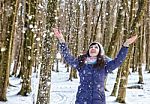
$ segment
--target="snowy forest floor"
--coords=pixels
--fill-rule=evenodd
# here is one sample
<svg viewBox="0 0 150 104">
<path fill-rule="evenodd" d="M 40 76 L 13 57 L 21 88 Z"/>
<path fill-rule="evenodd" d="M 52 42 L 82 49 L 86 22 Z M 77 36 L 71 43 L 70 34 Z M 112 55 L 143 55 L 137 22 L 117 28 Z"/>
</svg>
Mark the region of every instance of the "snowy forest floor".
<svg viewBox="0 0 150 104">
<path fill-rule="evenodd" d="M 79 79 L 73 79 L 73 81 L 68 81 L 69 75 L 69 74 L 66 69 L 64 64 L 60 63 L 59 64 L 59 72 L 56 72 L 52 71 L 52 79 L 51 92 L 50 90 L 51 95 L 50 100 L 50 104 L 74 104 L 76 96 L 76 92 L 79 84 Z M 127 88 L 126 95 L 126 104 L 150 104 L 149 102 L 150 100 L 150 74 L 149 74 L 145 71 L 143 71 L 144 83 L 143 85 L 137 84 L 138 80 L 138 72 L 132 73 L 129 76 L 128 86 L 126 87 L 129 87 L 136 85 L 140 86 L 142 89 L 135 88 L 133 89 L 129 89 Z M 31 94 L 28 95 L 30 96 L 23 97 L 16 94 L 20 91 L 21 85 L 20 80 L 21 82 L 21 80 L 14 77 L 10 77 L 10 84 L 14 86 L 9 86 L 7 94 L 8 101 L 6 102 L 0 102 L 0 104 L 34 104 L 35 99 L 37 95 L 37 90 L 38 78 L 36 78 L 36 74 L 33 74 L 32 79 L 32 90 Z M 106 91 L 106 98 L 107 104 L 120 104 L 116 102 L 115 103 L 116 97 L 110 96 L 111 93 L 115 82 L 117 71 L 116 69 L 114 72 L 108 75 L 107 88 L 110 91 Z"/>
</svg>

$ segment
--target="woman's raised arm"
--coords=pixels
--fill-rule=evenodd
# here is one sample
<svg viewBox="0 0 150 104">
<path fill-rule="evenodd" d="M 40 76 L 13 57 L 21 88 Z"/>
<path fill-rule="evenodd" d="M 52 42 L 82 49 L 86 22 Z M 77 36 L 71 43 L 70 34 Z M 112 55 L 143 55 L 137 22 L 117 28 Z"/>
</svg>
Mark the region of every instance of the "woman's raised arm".
<svg viewBox="0 0 150 104">
<path fill-rule="evenodd" d="M 59 41 L 59 47 L 61 51 L 61 53 L 65 60 L 68 64 L 75 68 L 77 68 L 78 64 L 78 60 L 75 58 L 73 58 L 75 57 L 71 55 L 67 44 L 66 45 L 65 40 L 61 32 L 61 31 L 56 28 L 53 28 L 54 34 L 57 38 Z"/>
</svg>

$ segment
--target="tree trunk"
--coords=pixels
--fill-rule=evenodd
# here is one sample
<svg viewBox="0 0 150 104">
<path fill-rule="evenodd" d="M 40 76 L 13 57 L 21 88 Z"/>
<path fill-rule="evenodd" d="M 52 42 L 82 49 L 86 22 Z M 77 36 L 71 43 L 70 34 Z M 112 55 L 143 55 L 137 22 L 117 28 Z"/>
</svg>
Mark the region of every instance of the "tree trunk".
<svg viewBox="0 0 150 104">
<path fill-rule="evenodd" d="M 150 51 L 150 47 L 149 49 L 150 45 L 150 12 L 149 14 L 150 8 L 150 0 L 148 0 L 147 3 L 147 8 L 146 12 L 147 16 L 145 17 L 147 17 L 146 22 L 146 28 L 145 32 L 146 42 L 146 46 L 145 50 L 146 48 L 146 54 L 145 52 L 146 56 L 146 70 L 149 71 L 150 74 L 150 53 L 149 55 Z"/>
<path fill-rule="evenodd" d="M 88 11 L 89 7 L 88 9 L 88 3 L 87 2 L 89 1 L 84 1 L 84 24 L 85 22 L 84 27 L 84 35 L 83 33 L 84 37 L 83 42 L 84 40 L 83 48 L 83 52 L 85 52 L 88 48 L 88 23 L 87 25 L 88 21 Z"/>
<path fill-rule="evenodd" d="M 117 94 L 118 88 L 120 81 L 121 74 L 122 68 L 119 68 L 117 74 L 117 75 L 113 89 L 112 93 L 111 91 L 111 96 L 116 96 Z"/>
<path fill-rule="evenodd" d="M 111 9 L 110 5 L 111 7 L 110 2 L 109 0 L 108 0 L 106 6 L 106 13 L 105 18 L 106 16 L 106 23 L 105 24 L 106 26 L 104 30 L 104 34 L 103 43 L 105 45 L 103 45 L 107 51 L 109 44 L 107 43 L 110 43 L 111 35 L 111 26 L 110 21 L 111 17 L 110 16 L 111 12 L 110 14 Z M 118 18 L 119 18 L 119 17 L 118 16 Z"/>
<path fill-rule="evenodd" d="M 12 53 L 12 60 L 14 61 L 14 65 L 13 70 L 11 74 L 12 75 L 18 76 L 17 75 L 17 71 L 19 68 L 20 58 L 21 48 L 22 40 L 23 38 L 22 37 L 23 33 L 22 35 L 23 25 L 23 21 L 22 16 L 23 16 L 22 12 L 23 8 L 22 10 L 21 6 L 20 7 L 19 9 L 19 3 L 21 5 L 21 3 L 23 3 L 19 0 L 18 1 L 18 5 L 17 3 L 18 7 L 17 9 L 16 7 L 17 11 L 16 9 L 16 14 L 15 14 L 17 17 L 16 18 L 17 27 L 15 26 L 13 27 L 16 27 L 13 41 L 15 41 L 11 44 L 13 45 L 12 48 L 13 46 Z M 20 11 L 20 15 L 18 15 L 18 16 L 17 15 Z"/>
<path fill-rule="evenodd" d="M 138 55 L 139 59 L 138 69 L 139 79 L 138 83 L 141 84 L 145 83 L 143 81 L 142 67 L 143 59 L 143 50 L 144 46 L 143 48 L 144 44 L 143 42 L 145 41 L 143 41 L 144 37 L 142 29 L 142 26 L 140 26 L 139 29 L 140 38 L 139 39 L 139 45 L 138 43 L 139 48 L 138 46 L 139 52 L 139 57 Z"/>
<path fill-rule="evenodd" d="M 44 13 L 43 11 L 43 15 L 46 14 L 48 14 L 43 17 L 44 22 L 43 25 L 44 30 L 43 31 L 43 34 L 45 34 L 45 37 L 43 37 L 42 55 L 42 63 L 41 67 L 40 72 L 39 87 L 38 92 L 36 104 L 49 104 L 50 102 L 50 96 L 51 80 L 51 70 L 54 58 L 50 56 L 53 56 L 54 54 L 54 50 L 52 50 L 52 48 L 54 44 L 53 38 L 50 36 L 51 28 L 54 27 L 56 13 L 55 15 L 55 7 L 57 7 L 57 0 L 49 0 L 48 3 L 47 3 L 43 1 L 42 1 L 38 3 L 42 3 L 44 7 L 47 7 L 46 11 L 43 7 Z M 44 33 L 46 31 L 48 32 Z M 45 27 L 46 25 L 46 29 Z M 44 24 L 45 23 L 47 24 Z"/>
<path fill-rule="evenodd" d="M 113 33 L 111 38 L 111 42 L 110 43 L 112 44 L 109 44 L 108 50 L 106 54 L 107 55 L 110 57 L 113 57 L 115 55 L 116 45 L 119 41 L 119 37 L 122 35 L 120 35 L 122 30 L 123 18 L 123 9 L 121 9 L 121 8 L 123 4 L 123 0 L 121 3 L 121 6 L 119 7 L 120 9 L 118 10 L 118 14 L 116 22 L 116 25 L 114 29 L 114 33 Z M 116 91 L 117 88 L 116 87 L 118 83 L 115 83 L 114 88 L 112 93 L 116 93 L 117 92 L 113 92 Z M 120 74 L 119 70 L 117 74 L 119 75 L 117 76 L 121 76 L 118 74 Z M 116 77 L 116 82 L 118 80 Z M 106 86 L 105 84 L 105 88 L 106 90 Z M 107 79 L 104 80 L 107 81 Z"/>
<path fill-rule="evenodd" d="M 122 30 L 123 16 L 123 9 L 120 9 L 119 8 L 118 13 L 116 24 L 114 29 L 114 33 L 112 35 L 110 43 L 112 44 L 109 44 L 108 50 L 106 55 L 110 56 L 108 57 L 113 57 L 115 53 L 114 47 L 115 47 L 120 38 L 118 38 L 122 35 L 120 35 Z M 119 7 L 121 8 L 123 6 Z"/>
<path fill-rule="evenodd" d="M 119 87 L 118 95 L 116 101 L 118 101 L 120 103 L 125 103 L 126 92 L 126 88 L 128 80 L 128 76 L 130 64 L 130 59 L 132 54 L 133 44 L 129 47 L 128 56 L 127 55 L 126 59 L 123 65 L 122 64 L 123 69 L 122 67 L 121 79 Z M 136 33 L 137 29 L 137 26 L 139 22 L 140 22 L 142 17 L 144 14 L 145 8 L 147 3 L 145 2 L 148 0 L 140 0 L 142 1 L 138 4 L 140 4 L 137 12 L 136 17 L 133 21 L 133 23 L 129 31 L 130 31 L 129 36 L 131 36 L 131 35 Z"/>
<path fill-rule="evenodd" d="M 26 7 L 25 12 L 26 12 L 25 17 L 25 26 L 26 30 L 24 34 L 23 50 L 23 55 L 21 56 L 25 58 L 22 61 L 22 68 L 23 74 L 22 78 L 23 80 L 21 89 L 19 93 L 17 93 L 23 96 L 28 96 L 28 95 L 31 91 L 31 79 L 32 71 L 33 55 L 33 38 L 34 32 L 33 32 L 35 21 L 35 12 L 36 0 L 29 0 L 25 2 L 25 9 Z"/>
<path fill-rule="evenodd" d="M 3 27 L 1 27 L 1 39 L 0 44 L 1 48 L 0 57 L 0 64 L 1 62 L 0 67 L 0 101 L 5 101 L 7 100 L 6 96 L 7 88 L 9 81 L 9 76 L 10 62 L 11 52 L 11 48 L 10 46 L 12 42 L 12 38 L 14 34 L 13 33 L 13 20 L 15 20 L 15 3 L 17 3 L 17 1 L 9 0 L 11 1 L 6 1 L 1 4 L 4 9 L 1 9 L 2 13 L 2 18 L 1 23 Z M 12 7 L 12 9 L 10 9 L 8 8 Z"/>
<path fill-rule="evenodd" d="M 80 9 L 79 0 L 77 0 L 75 9 L 77 10 L 75 16 L 76 17 L 75 22 L 76 24 L 75 25 L 76 29 L 75 34 L 75 41 L 74 50 L 75 48 L 74 53 L 75 51 L 74 56 L 77 57 L 78 56 L 78 52 L 79 40 L 78 42 L 79 38 L 78 40 L 79 33 L 80 19 Z M 77 79 L 77 70 L 73 70 L 73 78 Z"/>
</svg>

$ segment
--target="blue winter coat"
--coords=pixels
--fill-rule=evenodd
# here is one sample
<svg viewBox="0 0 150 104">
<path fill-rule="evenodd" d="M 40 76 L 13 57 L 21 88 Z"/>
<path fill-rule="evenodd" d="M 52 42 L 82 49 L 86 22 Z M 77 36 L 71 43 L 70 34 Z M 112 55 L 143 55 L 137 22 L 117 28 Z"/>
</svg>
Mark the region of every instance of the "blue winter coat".
<svg viewBox="0 0 150 104">
<path fill-rule="evenodd" d="M 67 45 L 65 44 L 67 43 L 60 43 L 61 54 L 62 54 L 66 62 L 76 69 L 78 70 L 80 79 L 80 84 L 78 88 L 78 92 L 77 92 L 75 104 L 106 104 L 104 88 L 104 82 L 106 75 L 107 77 L 108 72 L 112 72 L 112 70 L 113 70 L 120 66 L 124 60 L 127 54 L 128 50 L 128 48 L 123 46 L 122 47 L 118 54 L 116 58 L 110 61 L 109 62 L 107 57 L 106 59 L 106 63 L 104 67 L 100 69 L 100 70 L 94 67 L 93 68 L 93 64 L 86 64 L 81 68 L 78 67 L 79 62 L 78 59 L 73 57 L 70 53 Z"/>
</svg>

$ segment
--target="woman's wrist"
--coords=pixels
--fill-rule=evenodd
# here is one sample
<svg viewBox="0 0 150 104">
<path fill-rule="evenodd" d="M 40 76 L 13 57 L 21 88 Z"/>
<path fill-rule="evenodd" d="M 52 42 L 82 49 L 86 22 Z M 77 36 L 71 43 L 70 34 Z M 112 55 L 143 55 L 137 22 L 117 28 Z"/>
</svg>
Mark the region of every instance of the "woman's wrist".
<svg viewBox="0 0 150 104">
<path fill-rule="evenodd" d="M 63 37 L 59 37 L 61 38 L 58 38 L 59 42 L 61 43 L 65 43 L 65 39 Z"/>
<path fill-rule="evenodd" d="M 125 47 L 129 47 L 129 46 L 128 42 L 124 42 L 123 46 Z"/>
</svg>

